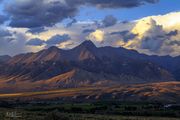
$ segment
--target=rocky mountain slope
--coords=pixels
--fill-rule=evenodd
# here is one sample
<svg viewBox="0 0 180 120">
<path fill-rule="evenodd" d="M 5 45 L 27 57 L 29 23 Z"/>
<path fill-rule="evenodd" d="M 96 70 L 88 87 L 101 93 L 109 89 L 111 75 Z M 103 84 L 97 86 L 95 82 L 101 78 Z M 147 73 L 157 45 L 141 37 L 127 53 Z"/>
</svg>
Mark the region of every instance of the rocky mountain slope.
<svg viewBox="0 0 180 120">
<path fill-rule="evenodd" d="M 36 53 L 30 53 L 17 55 L 11 58 L 4 60 L 0 63 L 0 92 L 21 91 L 28 91 L 41 90 L 63 88 L 75 87 L 90 86 L 107 86 L 121 84 L 125 84 L 150 83 L 159 82 L 174 81 L 178 79 L 179 67 L 179 58 L 151 56 L 140 54 L 136 51 L 132 50 L 128 50 L 120 47 L 118 48 L 108 47 L 110 46 L 97 48 L 91 41 L 86 41 L 74 48 L 69 50 L 63 50 L 56 47 L 51 47 Z M 178 68 L 176 69 L 170 65 L 174 65 Z"/>
</svg>

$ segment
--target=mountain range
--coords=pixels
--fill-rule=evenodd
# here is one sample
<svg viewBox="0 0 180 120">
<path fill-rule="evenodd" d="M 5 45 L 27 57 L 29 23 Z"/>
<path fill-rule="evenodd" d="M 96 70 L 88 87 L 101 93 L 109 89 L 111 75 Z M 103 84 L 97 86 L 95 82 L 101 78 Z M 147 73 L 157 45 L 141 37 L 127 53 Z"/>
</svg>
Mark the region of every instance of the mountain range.
<svg viewBox="0 0 180 120">
<path fill-rule="evenodd" d="M 0 56 L 0 92 L 3 93 L 16 92 L 23 91 L 27 91 L 48 90 L 62 88 L 73 88 L 95 86 L 107 86 L 122 85 L 143 84 L 147 84 L 163 82 L 169 82 L 176 81 L 180 80 L 180 56 L 175 57 L 167 56 L 158 56 L 152 55 L 152 56 L 141 54 L 134 50 L 130 50 L 120 47 L 116 47 L 118 48 L 108 46 L 102 47 L 97 47 L 90 41 L 87 40 L 82 43 L 76 47 L 68 50 L 63 50 L 58 48 L 54 46 L 47 49 L 42 50 L 36 53 L 32 53 L 20 54 L 13 57 L 7 56 Z"/>
</svg>

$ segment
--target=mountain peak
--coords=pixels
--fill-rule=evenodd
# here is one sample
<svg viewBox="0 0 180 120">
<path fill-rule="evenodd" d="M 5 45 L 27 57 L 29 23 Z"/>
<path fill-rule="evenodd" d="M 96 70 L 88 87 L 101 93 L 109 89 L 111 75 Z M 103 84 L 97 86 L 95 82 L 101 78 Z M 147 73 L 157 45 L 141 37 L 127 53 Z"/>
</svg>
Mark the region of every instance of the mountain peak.
<svg viewBox="0 0 180 120">
<path fill-rule="evenodd" d="M 81 48 L 82 46 L 88 48 L 93 49 L 91 48 L 96 48 L 95 44 L 91 41 L 90 40 L 86 40 L 79 45 Z"/>
</svg>

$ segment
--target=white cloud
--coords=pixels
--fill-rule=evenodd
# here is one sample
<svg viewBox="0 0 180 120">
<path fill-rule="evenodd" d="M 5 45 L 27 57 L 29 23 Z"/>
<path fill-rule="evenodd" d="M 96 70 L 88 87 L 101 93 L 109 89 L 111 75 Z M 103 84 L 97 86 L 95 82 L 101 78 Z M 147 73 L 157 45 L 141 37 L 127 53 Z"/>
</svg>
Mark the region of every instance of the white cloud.
<svg viewBox="0 0 180 120">
<path fill-rule="evenodd" d="M 165 15 L 151 16 L 140 19 L 136 21 L 136 25 L 132 28 L 131 32 L 134 34 L 138 34 L 138 36 L 133 40 L 126 42 L 122 42 L 124 41 L 117 42 L 117 44 L 129 49 L 135 49 L 141 52 L 148 54 L 167 55 L 171 55 L 173 56 L 180 55 L 180 46 L 176 45 L 177 44 L 171 45 L 169 43 L 175 40 L 178 41 L 180 41 L 180 34 L 178 34 L 178 31 L 180 31 L 180 12 L 173 12 L 175 13 L 170 13 Z M 172 31 L 177 31 L 177 34 L 171 35 L 167 33 L 172 33 Z"/>
<path fill-rule="evenodd" d="M 15 37 L 17 43 L 8 43 L 8 46 L 13 46 L 11 51 L 7 51 L 4 47 L 0 54 L 15 54 L 23 52 L 31 51 L 35 52 L 45 48 L 45 46 L 25 46 L 26 42 L 31 39 L 38 38 L 46 41 L 50 38 L 55 35 L 59 35 L 68 34 L 72 39 L 62 43 L 56 46 L 66 49 L 71 48 L 79 44 L 86 39 L 92 40 L 98 46 L 110 45 L 111 46 L 121 46 L 130 49 L 134 49 L 140 52 L 148 54 L 167 55 L 174 55 L 172 56 L 180 55 L 180 47 L 177 43 L 179 42 L 172 42 L 175 44 L 169 44 L 173 41 L 180 41 L 180 34 L 174 35 L 168 36 L 167 34 L 171 32 L 176 30 L 180 33 L 180 12 L 173 12 L 164 15 L 150 16 L 134 21 L 129 22 L 125 23 L 118 23 L 112 26 L 104 28 L 98 29 L 94 22 L 84 21 L 79 22 L 75 23 L 69 28 L 65 27 L 61 24 L 56 24 L 55 26 L 46 28 L 47 31 L 44 31 L 38 34 L 27 33 L 28 29 L 18 28 L 6 28 L 11 31 L 11 33 L 15 32 L 17 34 L 21 34 L 23 39 L 18 38 L 20 37 Z M 122 32 L 127 31 L 134 34 L 139 34 L 130 40 L 124 41 L 122 36 L 116 35 L 111 35 L 112 32 Z M 95 30 L 91 33 L 83 33 L 84 29 Z M 14 48 L 23 48 L 18 50 L 12 49 Z M 7 48 L 11 50 L 11 47 Z"/>
<path fill-rule="evenodd" d="M 96 30 L 96 31 L 91 33 L 87 36 L 87 40 L 88 39 L 92 41 L 102 43 L 104 40 L 104 35 L 105 35 L 104 31 L 100 30 Z"/>
</svg>

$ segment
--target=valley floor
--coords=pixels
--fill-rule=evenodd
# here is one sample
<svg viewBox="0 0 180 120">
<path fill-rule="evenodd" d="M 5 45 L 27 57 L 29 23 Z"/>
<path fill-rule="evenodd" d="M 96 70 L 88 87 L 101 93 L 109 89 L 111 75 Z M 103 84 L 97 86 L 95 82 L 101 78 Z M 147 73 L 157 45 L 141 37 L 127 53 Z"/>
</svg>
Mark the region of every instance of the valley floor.
<svg viewBox="0 0 180 120">
<path fill-rule="evenodd" d="M 106 87 L 89 87 L 69 88 L 65 88 L 53 90 L 41 91 L 28 92 L 8 93 L 1 93 L 0 95 L 0 99 L 3 100 L 8 101 L 8 100 L 12 101 L 16 101 L 16 100 L 21 101 L 25 101 L 46 100 L 79 100 L 83 101 L 92 100 L 109 100 L 130 101 L 160 101 L 172 103 L 180 103 L 180 82 L 161 82 L 159 83 L 138 84 L 128 85 L 121 85 Z"/>
<path fill-rule="evenodd" d="M 101 115 L 85 114 L 73 114 L 61 113 L 61 116 L 59 117 L 50 113 L 49 114 L 47 113 L 25 113 L 24 115 L 17 118 L 15 117 L 10 118 L 12 117 L 7 117 L 3 114 L 6 114 L 1 112 L 0 117 L 1 120 L 8 120 L 12 119 L 19 120 L 179 120 L 179 118 L 174 118 L 166 117 L 168 118 L 160 117 L 145 117 L 131 116 L 109 115 Z"/>
<path fill-rule="evenodd" d="M 178 106 L 174 107 L 170 107 L 168 108 L 164 107 L 164 104 L 158 103 L 154 103 L 132 102 L 124 102 L 110 101 L 88 102 L 84 103 L 80 102 L 62 102 L 58 103 L 56 102 L 48 103 L 44 101 L 44 103 L 24 103 L 10 104 L 4 103 L 0 105 L 4 107 L 0 107 L 0 120 L 12 120 L 10 119 L 17 120 L 179 120 L 180 118 L 180 109 Z"/>
<path fill-rule="evenodd" d="M 180 120 L 180 82 L 164 82 L 162 83 L 141 84 L 131 85 L 121 85 L 109 87 L 90 87 L 74 88 L 70 88 L 54 90 L 47 91 L 27 92 L 0 94 L 0 120 L 7 120 L 11 119 L 20 120 Z"/>
</svg>

